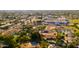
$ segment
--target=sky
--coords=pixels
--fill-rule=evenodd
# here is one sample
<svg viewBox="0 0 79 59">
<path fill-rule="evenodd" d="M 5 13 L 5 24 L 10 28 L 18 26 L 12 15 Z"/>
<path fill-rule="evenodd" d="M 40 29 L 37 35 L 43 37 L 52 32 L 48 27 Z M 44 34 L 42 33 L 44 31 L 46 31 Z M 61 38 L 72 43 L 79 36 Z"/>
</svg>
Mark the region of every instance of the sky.
<svg viewBox="0 0 79 59">
<path fill-rule="evenodd" d="M 0 10 L 68 10 L 66 9 L 71 10 L 77 9 L 78 10 L 79 10 L 78 5 L 79 5 L 78 1 L 79 3 L 79 0 L 0 0 Z"/>
</svg>

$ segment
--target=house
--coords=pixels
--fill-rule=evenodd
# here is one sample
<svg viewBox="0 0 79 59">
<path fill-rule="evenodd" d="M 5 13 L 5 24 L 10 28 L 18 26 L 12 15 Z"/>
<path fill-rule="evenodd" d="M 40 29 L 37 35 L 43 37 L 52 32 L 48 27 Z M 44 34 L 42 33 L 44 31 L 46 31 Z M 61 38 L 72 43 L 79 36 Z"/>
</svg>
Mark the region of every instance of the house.
<svg viewBox="0 0 79 59">
<path fill-rule="evenodd" d="M 57 32 L 55 32 L 45 31 L 41 33 L 42 37 L 47 39 L 51 39 L 52 38 L 53 39 L 57 37 Z"/>
<path fill-rule="evenodd" d="M 64 40 L 65 39 L 64 41 L 65 43 L 72 42 L 72 41 L 74 37 L 73 33 L 69 31 L 66 31 L 65 34 Z"/>
<path fill-rule="evenodd" d="M 0 26 L 1 29 L 6 28 L 12 25 L 13 24 L 8 23 L 7 24 Z"/>
<path fill-rule="evenodd" d="M 41 48 L 40 45 L 34 42 L 30 43 L 32 42 L 27 42 L 29 43 L 22 43 L 20 46 L 20 48 Z"/>
<path fill-rule="evenodd" d="M 46 30 L 55 30 L 56 28 L 56 26 L 51 25 L 47 25 L 45 29 Z"/>
<path fill-rule="evenodd" d="M 40 33 L 43 38 L 48 39 L 52 39 L 50 38 L 55 39 L 57 36 L 57 32 L 53 30 L 55 30 L 55 27 L 51 26 L 48 25 L 45 29 L 46 30 L 41 31 Z"/>
<path fill-rule="evenodd" d="M 43 19 L 39 18 L 41 17 L 36 17 L 34 16 L 31 20 L 32 24 L 35 25 L 42 25 Z"/>
<path fill-rule="evenodd" d="M 30 42 L 28 43 L 22 43 L 20 46 L 20 48 L 32 48 L 32 44 Z"/>
<path fill-rule="evenodd" d="M 49 19 L 44 20 L 44 23 L 57 25 L 68 25 L 69 22 L 66 18 L 60 17 L 56 19 L 53 19 L 55 18 Z"/>
<path fill-rule="evenodd" d="M 15 25 L 14 25 L 9 28 L 3 32 L 2 31 L 2 35 L 10 35 L 17 32 L 21 31 L 21 25 L 19 24 Z"/>
<path fill-rule="evenodd" d="M 48 48 L 56 48 L 55 45 L 56 44 L 49 44 Z"/>
</svg>

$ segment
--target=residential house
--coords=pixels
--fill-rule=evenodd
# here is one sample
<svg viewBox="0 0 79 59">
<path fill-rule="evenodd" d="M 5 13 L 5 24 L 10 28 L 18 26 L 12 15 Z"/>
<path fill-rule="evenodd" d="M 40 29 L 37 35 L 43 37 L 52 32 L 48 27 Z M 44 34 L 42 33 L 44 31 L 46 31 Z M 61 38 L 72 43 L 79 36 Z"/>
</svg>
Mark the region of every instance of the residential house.
<svg viewBox="0 0 79 59">
<path fill-rule="evenodd" d="M 57 36 L 57 32 L 53 30 L 55 30 L 55 27 L 51 26 L 47 26 L 46 29 L 40 32 L 41 36 L 46 39 L 55 39 Z"/>
<path fill-rule="evenodd" d="M 65 34 L 64 40 L 65 39 L 64 41 L 65 43 L 72 42 L 72 41 L 74 38 L 74 36 L 72 32 L 70 31 L 66 31 Z"/>
<path fill-rule="evenodd" d="M 55 18 L 44 20 L 45 23 L 49 24 L 60 25 L 68 25 L 68 23 L 69 23 L 67 19 L 62 17 L 58 17 L 60 18 L 54 19 Z"/>
</svg>

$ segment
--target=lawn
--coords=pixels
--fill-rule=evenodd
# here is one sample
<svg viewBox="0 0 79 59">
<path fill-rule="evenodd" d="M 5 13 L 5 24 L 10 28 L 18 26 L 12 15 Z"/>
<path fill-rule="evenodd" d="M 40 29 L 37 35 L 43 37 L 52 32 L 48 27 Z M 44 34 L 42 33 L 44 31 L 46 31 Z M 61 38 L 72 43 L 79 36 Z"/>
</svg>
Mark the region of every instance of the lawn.
<svg viewBox="0 0 79 59">
<path fill-rule="evenodd" d="M 79 23 L 79 19 L 73 19 L 68 21 L 71 23 Z"/>
</svg>

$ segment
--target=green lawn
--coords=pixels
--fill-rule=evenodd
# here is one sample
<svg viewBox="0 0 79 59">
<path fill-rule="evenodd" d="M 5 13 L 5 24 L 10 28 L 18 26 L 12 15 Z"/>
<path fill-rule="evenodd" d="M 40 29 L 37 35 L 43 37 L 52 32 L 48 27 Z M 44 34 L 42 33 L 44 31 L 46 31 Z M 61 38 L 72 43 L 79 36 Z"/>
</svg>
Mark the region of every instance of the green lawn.
<svg viewBox="0 0 79 59">
<path fill-rule="evenodd" d="M 73 19 L 68 21 L 71 23 L 79 23 L 79 19 Z"/>
</svg>

